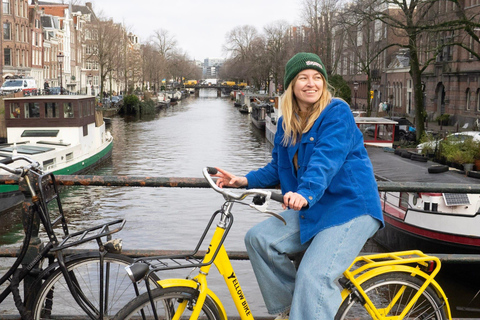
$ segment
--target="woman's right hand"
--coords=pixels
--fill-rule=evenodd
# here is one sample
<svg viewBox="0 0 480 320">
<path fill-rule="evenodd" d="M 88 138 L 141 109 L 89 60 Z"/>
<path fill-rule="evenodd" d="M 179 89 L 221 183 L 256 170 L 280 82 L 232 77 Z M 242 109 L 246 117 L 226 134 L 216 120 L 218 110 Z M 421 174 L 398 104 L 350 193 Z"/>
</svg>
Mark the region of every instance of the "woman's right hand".
<svg viewBox="0 0 480 320">
<path fill-rule="evenodd" d="M 238 177 L 222 169 L 215 167 L 218 171 L 218 173 L 211 176 L 218 177 L 216 183 L 218 187 L 223 188 L 224 186 L 229 187 L 244 187 L 248 185 L 248 181 L 246 177 Z"/>
</svg>

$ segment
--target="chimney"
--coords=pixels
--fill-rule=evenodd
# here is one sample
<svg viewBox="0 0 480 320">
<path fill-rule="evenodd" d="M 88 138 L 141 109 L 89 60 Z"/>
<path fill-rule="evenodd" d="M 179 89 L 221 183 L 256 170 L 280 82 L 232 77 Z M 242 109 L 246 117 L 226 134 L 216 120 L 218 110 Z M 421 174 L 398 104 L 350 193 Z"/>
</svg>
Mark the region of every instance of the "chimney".
<svg viewBox="0 0 480 320">
<path fill-rule="evenodd" d="M 93 11 L 92 6 L 92 2 L 86 2 L 85 5 L 92 11 Z"/>
</svg>

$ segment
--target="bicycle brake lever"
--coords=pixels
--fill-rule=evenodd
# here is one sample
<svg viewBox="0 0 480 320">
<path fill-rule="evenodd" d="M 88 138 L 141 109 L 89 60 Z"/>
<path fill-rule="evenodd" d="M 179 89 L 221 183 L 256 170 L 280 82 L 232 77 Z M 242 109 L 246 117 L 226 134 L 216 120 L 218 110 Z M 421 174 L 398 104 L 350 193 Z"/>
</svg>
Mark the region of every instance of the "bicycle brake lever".
<svg viewBox="0 0 480 320">
<path fill-rule="evenodd" d="M 261 205 L 249 204 L 250 207 L 255 209 L 263 213 L 265 213 L 273 216 L 280 220 L 286 225 L 286 222 L 284 218 L 280 215 L 274 212 L 267 210 L 268 205 L 268 201 L 265 201 L 263 205 Z"/>
</svg>

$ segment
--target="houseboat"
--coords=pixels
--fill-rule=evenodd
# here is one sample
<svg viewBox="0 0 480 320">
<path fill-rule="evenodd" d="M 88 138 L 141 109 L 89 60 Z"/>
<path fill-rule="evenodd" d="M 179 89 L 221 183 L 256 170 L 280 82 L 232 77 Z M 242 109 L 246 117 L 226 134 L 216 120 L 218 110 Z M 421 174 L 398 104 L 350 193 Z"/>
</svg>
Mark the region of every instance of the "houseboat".
<svg viewBox="0 0 480 320">
<path fill-rule="evenodd" d="M 385 224 L 385 228 L 377 232 L 374 238 L 377 242 L 387 249 L 393 251 L 417 249 L 430 253 L 451 253 L 476 254 L 480 253 L 480 194 L 464 193 L 440 193 L 433 190 L 429 192 L 380 192 L 380 196 Z M 422 156 L 415 155 L 411 158 L 405 157 L 403 153 L 385 152 L 384 148 L 366 147 L 378 181 L 460 184 L 480 184 L 480 179 L 467 176 L 461 171 L 427 161 L 420 161 Z"/>
<path fill-rule="evenodd" d="M 395 127 L 397 122 L 389 119 L 378 117 L 355 117 L 355 122 L 357 126 L 363 134 L 364 142 L 365 146 L 366 145 L 381 147 L 392 147 L 395 137 Z"/>
<path fill-rule="evenodd" d="M 29 156 L 43 165 L 44 170 L 64 175 L 79 174 L 97 165 L 111 156 L 113 145 L 113 137 L 106 131 L 102 112 L 95 109 L 95 100 L 94 96 L 66 95 L 29 96 L 17 98 L 5 98 L 5 121 L 7 132 L 7 144 L 0 144 L 0 159 L 17 154 Z M 0 212 L 7 210 L 19 204 L 24 199 L 16 185 L 0 185 Z"/>
<path fill-rule="evenodd" d="M 267 141 L 274 145 L 274 138 L 276 133 L 277 127 L 277 122 L 279 118 L 281 115 L 281 109 L 279 108 L 280 104 L 280 98 L 282 97 L 273 97 L 275 98 L 270 98 L 270 102 L 273 106 L 273 108 L 271 108 L 271 112 L 267 113 L 265 119 L 265 133 Z"/>
<path fill-rule="evenodd" d="M 255 99 L 255 101 L 251 103 L 251 119 L 254 125 L 258 128 L 262 130 L 264 130 L 266 125 L 266 116 L 272 112 L 274 108 L 273 105 L 274 103 L 273 98 L 269 98 L 264 101 L 257 99 Z"/>
</svg>

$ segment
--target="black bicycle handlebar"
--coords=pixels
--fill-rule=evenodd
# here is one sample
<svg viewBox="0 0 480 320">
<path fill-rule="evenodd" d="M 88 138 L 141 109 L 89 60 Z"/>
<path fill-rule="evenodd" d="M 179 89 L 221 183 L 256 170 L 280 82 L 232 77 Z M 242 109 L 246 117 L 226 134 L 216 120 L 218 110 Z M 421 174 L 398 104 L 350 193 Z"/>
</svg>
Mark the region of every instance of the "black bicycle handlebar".
<svg viewBox="0 0 480 320">
<path fill-rule="evenodd" d="M 16 175 L 22 175 L 29 170 L 33 168 L 34 169 L 41 169 L 40 165 L 38 162 L 31 158 L 26 156 L 20 155 L 15 155 L 17 156 L 7 157 L 5 158 L 0 160 L 0 169 L 2 169 Z M 6 165 L 16 162 L 22 160 L 28 162 L 28 165 L 20 167 L 14 168 L 8 166 Z"/>
</svg>

